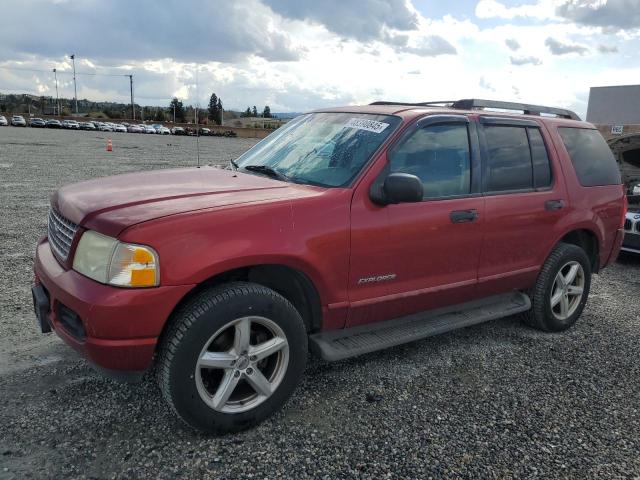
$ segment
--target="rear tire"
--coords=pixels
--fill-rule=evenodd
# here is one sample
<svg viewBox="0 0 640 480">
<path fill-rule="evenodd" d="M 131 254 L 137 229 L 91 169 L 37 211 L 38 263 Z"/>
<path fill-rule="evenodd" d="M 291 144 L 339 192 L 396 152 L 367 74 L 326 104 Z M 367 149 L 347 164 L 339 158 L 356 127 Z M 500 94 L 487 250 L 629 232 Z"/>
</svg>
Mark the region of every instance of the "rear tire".
<svg viewBox="0 0 640 480">
<path fill-rule="evenodd" d="M 559 243 L 545 261 L 534 287 L 529 293 L 532 304 L 532 309 L 523 314 L 523 321 L 530 326 L 548 332 L 559 332 L 570 328 L 580 316 L 586 304 L 591 284 L 591 267 L 589 259 L 583 249 L 571 244 Z"/>
<path fill-rule="evenodd" d="M 307 356 L 307 335 L 302 318 L 290 302 L 274 291 L 258 284 L 235 282 L 202 291 L 183 305 L 176 314 L 160 348 L 157 377 L 164 398 L 183 421 L 194 429 L 210 433 L 222 433 L 242 430 L 256 425 L 282 407 L 297 386 L 305 367 Z"/>
</svg>

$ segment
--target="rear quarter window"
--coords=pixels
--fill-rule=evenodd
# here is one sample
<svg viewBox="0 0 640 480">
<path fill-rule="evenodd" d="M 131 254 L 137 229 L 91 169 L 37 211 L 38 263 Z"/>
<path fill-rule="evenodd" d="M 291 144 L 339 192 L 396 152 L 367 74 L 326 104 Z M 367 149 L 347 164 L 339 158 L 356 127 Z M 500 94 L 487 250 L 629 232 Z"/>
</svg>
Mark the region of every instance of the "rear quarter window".
<svg viewBox="0 0 640 480">
<path fill-rule="evenodd" d="M 612 152 L 602 136 L 597 130 L 590 129 L 561 127 L 558 131 L 568 152 L 581 185 L 585 187 L 617 184 L 621 184 L 621 175 L 616 161 Z"/>
</svg>

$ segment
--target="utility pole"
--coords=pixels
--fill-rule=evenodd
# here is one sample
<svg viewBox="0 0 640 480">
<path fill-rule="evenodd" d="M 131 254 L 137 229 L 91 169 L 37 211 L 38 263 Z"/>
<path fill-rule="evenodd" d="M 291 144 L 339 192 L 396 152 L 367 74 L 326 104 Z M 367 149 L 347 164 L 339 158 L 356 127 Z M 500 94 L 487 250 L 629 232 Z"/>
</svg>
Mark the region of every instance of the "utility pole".
<svg viewBox="0 0 640 480">
<path fill-rule="evenodd" d="M 176 119 L 176 106 L 174 102 L 173 107 L 173 122 L 175 125 Z"/>
<path fill-rule="evenodd" d="M 135 120 L 135 106 L 134 102 L 133 83 L 133 75 L 131 74 L 129 75 L 128 75 L 130 79 L 130 84 L 131 100 L 132 112 L 133 118 L 131 119 Z"/>
<path fill-rule="evenodd" d="M 60 116 L 60 107 L 58 91 L 57 73 L 57 69 L 55 67 L 53 70 L 55 80 L 56 94 L 56 101 L 57 111 L 57 115 Z"/>
<path fill-rule="evenodd" d="M 75 54 L 70 55 L 70 57 L 72 61 L 73 67 L 73 71 L 74 91 L 75 112 L 76 114 L 78 114 L 77 90 L 76 78 L 75 63 Z"/>
</svg>

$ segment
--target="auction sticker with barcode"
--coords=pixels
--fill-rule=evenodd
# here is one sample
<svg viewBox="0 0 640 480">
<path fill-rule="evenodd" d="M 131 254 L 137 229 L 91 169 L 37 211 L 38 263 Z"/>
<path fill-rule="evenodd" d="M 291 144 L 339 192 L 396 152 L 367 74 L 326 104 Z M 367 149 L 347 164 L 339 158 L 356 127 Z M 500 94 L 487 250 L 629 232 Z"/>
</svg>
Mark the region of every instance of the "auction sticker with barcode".
<svg viewBox="0 0 640 480">
<path fill-rule="evenodd" d="M 361 118 L 351 118 L 345 126 L 349 128 L 353 128 L 357 129 L 364 130 L 376 133 L 380 133 L 386 129 L 389 125 L 389 124 L 372 120 L 365 119 Z"/>
</svg>

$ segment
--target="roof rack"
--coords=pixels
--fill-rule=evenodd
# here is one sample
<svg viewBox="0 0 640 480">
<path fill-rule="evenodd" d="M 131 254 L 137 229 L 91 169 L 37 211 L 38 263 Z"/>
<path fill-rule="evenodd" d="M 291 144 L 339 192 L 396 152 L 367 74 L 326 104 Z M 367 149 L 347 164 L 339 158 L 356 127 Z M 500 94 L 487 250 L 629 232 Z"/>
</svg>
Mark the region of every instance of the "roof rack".
<svg viewBox="0 0 640 480">
<path fill-rule="evenodd" d="M 520 103 L 477 99 L 463 99 L 454 101 L 434 101 L 417 103 L 397 102 L 379 101 L 371 103 L 371 105 L 396 105 L 436 107 L 444 107 L 463 110 L 490 109 L 521 111 L 525 114 L 539 116 L 543 114 L 574 120 L 580 120 L 580 117 L 573 111 L 565 109 Z"/>
</svg>

